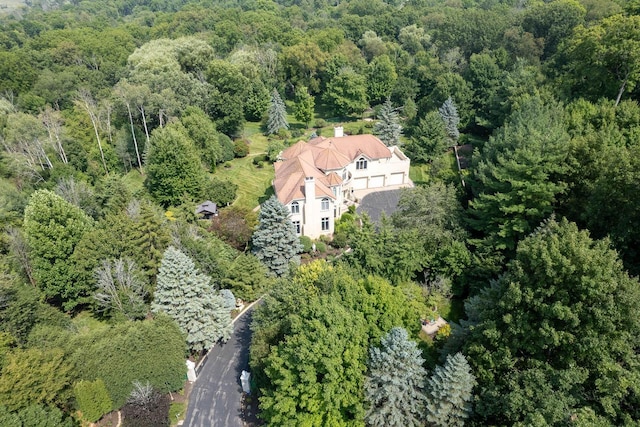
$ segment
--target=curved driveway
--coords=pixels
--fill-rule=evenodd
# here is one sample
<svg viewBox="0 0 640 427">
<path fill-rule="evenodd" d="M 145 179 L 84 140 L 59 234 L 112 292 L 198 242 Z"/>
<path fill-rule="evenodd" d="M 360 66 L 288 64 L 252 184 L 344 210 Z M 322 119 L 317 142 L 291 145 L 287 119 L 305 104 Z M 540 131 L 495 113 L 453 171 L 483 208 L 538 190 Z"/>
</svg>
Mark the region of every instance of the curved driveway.
<svg viewBox="0 0 640 427">
<path fill-rule="evenodd" d="M 234 331 L 228 342 L 222 345 L 217 345 L 208 353 L 208 358 L 193 385 L 190 395 L 184 426 L 193 427 L 242 427 L 241 408 L 242 389 L 240 383 L 240 376 L 243 369 L 248 371 L 249 348 L 251 337 L 249 326 L 253 308 L 249 308 L 234 324 Z"/>
</svg>

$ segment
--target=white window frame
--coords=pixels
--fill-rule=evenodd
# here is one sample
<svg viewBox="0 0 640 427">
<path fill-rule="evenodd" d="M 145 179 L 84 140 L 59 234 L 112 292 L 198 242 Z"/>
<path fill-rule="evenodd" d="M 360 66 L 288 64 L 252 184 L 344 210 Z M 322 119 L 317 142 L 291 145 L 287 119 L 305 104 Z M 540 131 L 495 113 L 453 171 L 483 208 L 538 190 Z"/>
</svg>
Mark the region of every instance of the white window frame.
<svg viewBox="0 0 640 427">
<path fill-rule="evenodd" d="M 366 158 L 362 157 L 356 161 L 356 170 L 366 170 L 368 166 L 368 162 Z"/>
<path fill-rule="evenodd" d="M 330 206 L 330 202 L 328 197 L 327 199 L 326 197 L 321 200 L 321 211 L 328 211 Z"/>
<path fill-rule="evenodd" d="M 292 221 L 293 224 L 296 230 L 296 234 L 300 235 L 301 233 L 301 224 L 299 220 L 295 220 L 297 221 Z"/>
<path fill-rule="evenodd" d="M 296 201 L 295 201 L 291 203 L 291 213 L 294 214 L 299 214 L 300 212 L 300 207 L 298 202 Z"/>
<path fill-rule="evenodd" d="M 321 219 L 321 230 L 324 231 L 328 231 L 330 228 L 329 217 L 326 217 Z"/>
</svg>

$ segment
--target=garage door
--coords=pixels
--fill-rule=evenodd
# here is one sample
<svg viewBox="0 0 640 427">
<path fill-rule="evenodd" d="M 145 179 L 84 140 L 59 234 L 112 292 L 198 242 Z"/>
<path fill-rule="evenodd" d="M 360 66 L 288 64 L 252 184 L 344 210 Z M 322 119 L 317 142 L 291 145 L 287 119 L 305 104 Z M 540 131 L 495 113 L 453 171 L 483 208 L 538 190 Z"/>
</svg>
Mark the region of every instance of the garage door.
<svg viewBox="0 0 640 427">
<path fill-rule="evenodd" d="M 404 173 L 392 173 L 388 182 L 388 185 L 398 185 L 403 184 L 403 179 Z"/>
<path fill-rule="evenodd" d="M 369 188 L 374 188 L 383 187 L 384 185 L 384 175 L 380 175 L 380 176 L 372 176 L 369 182 Z"/>
<path fill-rule="evenodd" d="M 366 177 L 364 178 L 355 178 L 353 184 L 353 189 L 356 190 L 366 189 L 367 187 L 367 179 Z"/>
</svg>

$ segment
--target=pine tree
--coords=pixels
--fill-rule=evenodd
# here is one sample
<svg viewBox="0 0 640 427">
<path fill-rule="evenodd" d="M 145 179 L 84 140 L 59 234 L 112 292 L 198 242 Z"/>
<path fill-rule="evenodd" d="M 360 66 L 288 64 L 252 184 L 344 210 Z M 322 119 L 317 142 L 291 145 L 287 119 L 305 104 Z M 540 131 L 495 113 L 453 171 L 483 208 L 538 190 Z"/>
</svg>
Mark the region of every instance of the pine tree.
<svg viewBox="0 0 640 427">
<path fill-rule="evenodd" d="M 457 108 L 451 97 L 449 97 L 442 105 L 438 110 L 441 117 L 445 125 L 446 131 L 448 135 L 451 140 L 453 145 L 457 145 L 457 143 L 459 136 L 459 132 L 458 128 L 460 121 L 458 113 Z"/>
<path fill-rule="evenodd" d="M 370 349 L 369 372 L 365 384 L 365 398 L 370 406 L 365 416 L 366 425 L 377 427 L 390 427 L 419 426 L 423 425 L 422 415 L 426 399 L 423 389 L 426 377 L 426 372 L 422 365 L 424 361 L 415 342 L 411 341 L 406 330 L 396 326 L 382 339 L 380 348 L 375 347 Z"/>
<path fill-rule="evenodd" d="M 209 277 L 198 272 L 192 260 L 180 251 L 171 246 L 165 251 L 159 271 L 156 290 L 151 308 L 153 312 L 164 312 L 174 319 L 183 332 L 187 334 L 187 344 L 192 351 L 199 351 L 209 348 L 212 344 L 221 339 L 228 339 L 232 330 L 231 318 L 229 309 L 225 308 L 225 303 L 222 297 L 211 288 Z"/>
<path fill-rule="evenodd" d="M 399 123 L 399 116 L 396 108 L 394 108 L 391 101 L 388 98 L 380 110 L 378 117 L 378 121 L 374 127 L 374 132 L 385 145 L 390 146 L 400 146 L 400 138 L 402 135 L 402 127 Z"/>
<path fill-rule="evenodd" d="M 447 356 L 444 367 L 437 366 L 428 381 L 427 421 L 431 425 L 439 427 L 462 427 L 471 413 L 472 388 L 477 384 L 466 359 L 460 352 L 452 356 Z"/>
<path fill-rule="evenodd" d="M 288 129 L 289 127 L 286 116 L 286 107 L 277 90 L 274 88 L 272 93 L 271 102 L 268 111 L 267 130 L 269 134 L 276 134 L 281 129 Z"/>
<path fill-rule="evenodd" d="M 290 263 L 299 264 L 300 260 L 298 254 L 302 252 L 302 247 L 296 234 L 296 230 L 289 218 L 289 211 L 274 195 L 261 206 L 258 228 L 253 235 L 253 251 L 257 257 L 268 269 L 273 276 L 282 276 L 288 272 Z"/>
</svg>

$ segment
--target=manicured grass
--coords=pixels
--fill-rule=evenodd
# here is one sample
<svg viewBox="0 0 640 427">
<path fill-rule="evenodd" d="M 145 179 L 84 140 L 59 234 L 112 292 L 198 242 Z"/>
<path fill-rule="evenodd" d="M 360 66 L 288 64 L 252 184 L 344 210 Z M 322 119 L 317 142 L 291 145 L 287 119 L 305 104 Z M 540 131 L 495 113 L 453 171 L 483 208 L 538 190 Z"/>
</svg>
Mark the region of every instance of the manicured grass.
<svg viewBox="0 0 640 427">
<path fill-rule="evenodd" d="M 223 166 L 221 164 L 215 171 L 214 176 L 221 179 L 227 179 L 238 185 L 237 198 L 232 205 L 250 209 L 254 209 L 261 202 L 265 200 L 273 193 L 271 185 L 274 175 L 274 170 L 272 165 L 266 161 L 261 169 L 253 164 L 254 157 L 267 152 L 268 138 L 262 134 L 261 124 L 257 122 L 248 122 L 245 126 L 243 135 L 249 142 L 250 153 L 247 157 L 234 159 Z"/>
<path fill-rule="evenodd" d="M 431 166 L 427 164 L 420 164 L 412 163 L 410 167 L 409 175 L 411 180 L 413 181 L 415 185 L 427 184 L 430 180 L 430 172 Z"/>
</svg>

